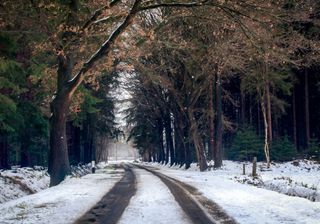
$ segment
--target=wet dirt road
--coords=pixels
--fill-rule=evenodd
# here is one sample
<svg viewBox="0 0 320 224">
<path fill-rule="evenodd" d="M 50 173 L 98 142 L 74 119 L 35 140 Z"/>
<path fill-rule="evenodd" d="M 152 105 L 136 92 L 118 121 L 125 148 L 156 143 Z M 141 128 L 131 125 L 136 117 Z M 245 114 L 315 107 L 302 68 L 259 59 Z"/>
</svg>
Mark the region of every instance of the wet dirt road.
<svg viewBox="0 0 320 224">
<path fill-rule="evenodd" d="M 167 186 L 174 198 L 191 222 L 197 224 L 204 224 L 219 223 L 232 224 L 237 222 L 229 216 L 214 202 L 206 198 L 193 187 L 160 173 L 153 169 L 143 166 L 125 164 L 121 166 L 125 169 L 125 173 L 122 179 L 105 195 L 100 202 L 76 222 L 76 224 L 89 223 L 98 223 L 113 224 L 117 223 L 126 208 L 129 204 L 130 200 L 137 190 L 137 182 L 134 170 L 137 169 L 142 169 L 147 171 L 158 178 Z M 157 219 L 152 223 L 157 223 Z M 173 219 L 171 223 L 175 223 Z"/>
<path fill-rule="evenodd" d="M 97 223 L 110 224 L 117 223 L 121 216 L 123 212 L 128 205 L 132 196 L 136 193 L 136 177 L 130 165 L 122 165 L 125 171 L 123 178 L 117 183 L 115 185 L 101 200 L 101 201 L 83 216 L 74 223 L 78 224 Z"/>
</svg>

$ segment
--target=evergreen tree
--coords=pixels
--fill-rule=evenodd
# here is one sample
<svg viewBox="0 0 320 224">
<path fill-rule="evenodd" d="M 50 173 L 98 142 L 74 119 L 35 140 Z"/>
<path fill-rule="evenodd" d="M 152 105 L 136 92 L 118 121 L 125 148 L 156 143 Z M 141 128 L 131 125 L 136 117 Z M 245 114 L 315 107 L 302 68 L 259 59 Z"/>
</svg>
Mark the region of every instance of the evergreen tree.
<svg viewBox="0 0 320 224">
<path fill-rule="evenodd" d="M 313 138 L 311 138 L 310 143 L 308 149 L 308 154 L 310 157 L 312 159 L 320 161 L 320 144 L 318 140 L 319 139 Z"/>
<path fill-rule="evenodd" d="M 272 156 L 273 160 L 278 161 L 288 161 L 294 159 L 297 155 L 294 145 L 289 139 L 287 135 L 285 135 L 285 136 L 275 140 L 271 146 Z"/>
<path fill-rule="evenodd" d="M 249 126 L 244 126 L 244 127 L 237 131 L 229 150 L 227 150 L 227 157 L 228 159 L 244 161 L 252 161 L 253 157 L 257 157 L 260 161 L 263 157 L 263 152 L 262 150 L 263 146 L 263 142 L 261 138 L 259 138 L 253 128 Z"/>
</svg>

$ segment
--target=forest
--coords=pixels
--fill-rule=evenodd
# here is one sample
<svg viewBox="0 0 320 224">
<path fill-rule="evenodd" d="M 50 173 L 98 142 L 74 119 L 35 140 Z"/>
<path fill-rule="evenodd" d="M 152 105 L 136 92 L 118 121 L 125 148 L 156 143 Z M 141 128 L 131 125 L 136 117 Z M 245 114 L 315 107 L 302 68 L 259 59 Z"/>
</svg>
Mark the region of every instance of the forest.
<svg viewBox="0 0 320 224">
<path fill-rule="evenodd" d="M 87 163 L 93 160 L 102 161 L 101 155 L 108 142 L 125 134 L 126 140 L 132 142 L 139 151 L 144 161 L 152 161 L 189 166 L 194 161 L 198 162 L 201 171 L 208 169 L 208 161 L 213 160 L 216 168 L 221 167 L 224 159 L 244 161 L 250 161 L 255 157 L 269 165 L 273 161 L 285 161 L 301 158 L 320 160 L 320 111 L 317 104 L 320 99 L 320 2 L 316 0 L 263 0 L 146 1 L 142 0 L 129 1 L 111 0 L 1 0 L 0 5 L 0 169 L 6 169 L 13 165 L 29 166 L 40 165 L 48 167 L 51 178 L 51 186 L 59 184 L 70 171 L 70 164 Z M 122 111 L 127 125 L 124 129 L 120 128 L 115 119 L 115 104 L 126 104 Z M 128 99 L 120 100 L 114 93 L 121 84 L 129 94 Z"/>
</svg>

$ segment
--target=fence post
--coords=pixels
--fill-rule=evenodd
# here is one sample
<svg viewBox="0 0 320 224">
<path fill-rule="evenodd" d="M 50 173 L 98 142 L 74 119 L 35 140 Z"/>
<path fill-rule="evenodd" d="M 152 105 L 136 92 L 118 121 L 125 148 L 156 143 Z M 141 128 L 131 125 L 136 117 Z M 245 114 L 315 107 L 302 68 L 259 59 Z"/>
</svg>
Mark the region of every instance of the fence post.
<svg viewBox="0 0 320 224">
<path fill-rule="evenodd" d="M 95 163 L 94 159 L 91 163 L 92 169 L 92 173 L 95 173 L 96 168 L 95 167 Z"/>
<path fill-rule="evenodd" d="M 246 172 L 245 169 L 245 164 L 243 164 L 243 174 L 244 176 Z"/>
<path fill-rule="evenodd" d="M 254 157 L 253 160 L 252 175 L 254 177 L 258 176 L 257 175 L 257 157 Z"/>
</svg>

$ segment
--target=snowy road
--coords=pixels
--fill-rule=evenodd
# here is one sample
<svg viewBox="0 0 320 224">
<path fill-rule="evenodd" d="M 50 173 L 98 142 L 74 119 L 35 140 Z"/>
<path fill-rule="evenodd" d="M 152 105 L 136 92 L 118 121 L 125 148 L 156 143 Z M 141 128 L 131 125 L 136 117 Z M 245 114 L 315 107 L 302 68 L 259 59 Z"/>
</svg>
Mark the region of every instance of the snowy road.
<svg viewBox="0 0 320 224">
<path fill-rule="evenodd" d="M 173 219 L 175 224 L 188 224 L 192 223 L 171 194 L 169 190 L 166 186 L 160 179 L 149 172 L 139 169 L 134 170 L 137 176 L 137 193 L 131 200 L 129 205 L 123 214 L 118 224 L 129 224 L 154 223 L 163 224 L 172 223 Z"/>
<path fill-rule="evenodd" d="M 136 192 L 136 177 L 131 168 L 127 165 L 120 166 L 116 166 L 119 170 L 122 166 L 126 172 L 119 182 L 117 182 L 111 190 L 91 209 L 86 214 L 76 221 L 76 224 L 97 223 L 117 223 L 117 222 L 128 205 L 131 198 Z"/>
<path fill-rule="evenodd" d="M 157 172 L 146 168 L 142 166 L 133 166 L 126 164 L 122 165 L 125 170 L 125 175 L 102 199 L 102 200 L 76 222 L 76 224 L 89 223 L 102 223 L 106 224 L 113 223 L 126 224 L 155 223 L 164 224 L 172 222 L 174 219 L 176 224 L 189 224 L 193 223 L 202 224 L 214 224 L 217 220 L 221 223 L 234 223 L 236 222 L 220 209 L 217 205 L 200 195 L 198 191 L 190 186 L 184 184 Z"/>
</svg>

